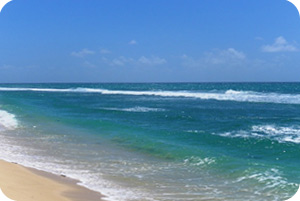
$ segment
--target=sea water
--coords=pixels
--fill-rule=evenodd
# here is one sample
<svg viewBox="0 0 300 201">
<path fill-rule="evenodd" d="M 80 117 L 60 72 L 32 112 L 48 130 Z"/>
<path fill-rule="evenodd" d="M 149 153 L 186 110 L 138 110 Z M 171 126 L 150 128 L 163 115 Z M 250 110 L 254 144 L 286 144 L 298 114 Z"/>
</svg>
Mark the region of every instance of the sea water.
<svg viewBox="0 0 300 201">
<path fill-rule="evenodd" d="M 300 83 L 167 83 L 121 84 L 0 84 L 0 158 L 27 166 L 63 175 L 80 180 L 80 184 L 105 195 L 107 200 L 122 200 L 135 201 L 152 200 L 170 201 L 209 200 L 261 200 L 280 201 L 288 199 L 297 191 L 300 177 Z"/>
</svg>

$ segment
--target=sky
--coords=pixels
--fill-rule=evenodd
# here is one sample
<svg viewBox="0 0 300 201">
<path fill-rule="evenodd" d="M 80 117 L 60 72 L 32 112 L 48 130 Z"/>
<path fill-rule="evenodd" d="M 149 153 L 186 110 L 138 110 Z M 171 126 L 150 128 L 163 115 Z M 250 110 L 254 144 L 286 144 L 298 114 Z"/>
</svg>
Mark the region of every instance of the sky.
<svg viewBox="0 0 300 201">
<path fill-rule="evenodd" d="M 76 82 L 283 82 L 300 81 L 300 16 L 295 6 L 286 0 L 107 0 L 13 0 L 4 7 L 0 14 L 0 83 Z"/>
</svg>

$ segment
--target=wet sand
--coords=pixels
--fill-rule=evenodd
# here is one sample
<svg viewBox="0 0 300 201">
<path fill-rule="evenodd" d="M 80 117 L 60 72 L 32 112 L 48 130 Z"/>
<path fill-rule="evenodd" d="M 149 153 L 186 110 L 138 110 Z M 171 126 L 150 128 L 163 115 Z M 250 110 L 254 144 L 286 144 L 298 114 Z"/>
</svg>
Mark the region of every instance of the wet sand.
<svg viewBox="0 0 300 201">
<path fill-rule="evenodd" d="M 103 197 L 100 193 L 90 190 L 81 186 L 77 185 L 78 181 L 68 178 L 64 176 L 60 176 L 34 169 L 24 167 L 18 164 L 8 162 L 0 160 L 0 187 L 6 196 L 13 200 L 20 201 L 101 201 Z"/>
</svg>

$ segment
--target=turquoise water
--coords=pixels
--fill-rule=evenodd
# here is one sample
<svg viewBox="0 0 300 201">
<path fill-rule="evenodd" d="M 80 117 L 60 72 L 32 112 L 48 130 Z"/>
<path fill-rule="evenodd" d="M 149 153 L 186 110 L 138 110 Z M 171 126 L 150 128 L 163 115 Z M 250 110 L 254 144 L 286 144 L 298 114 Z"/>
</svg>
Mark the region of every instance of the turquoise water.
<svg viewBox="0 0 300 201">
<path fill-rule="evenodd" d="M 105 194 L 108 200 L 185 200 L 287 200 L 297 191 L 300 180 L 300 83 L 194 83 L 178 84 L 174 83 L 158 84 L 0 84 L 0 143 L 1 147 L 0 158 L 59 174 L 63 174 L 81 181 L 81 185 Z"/>
</svg>

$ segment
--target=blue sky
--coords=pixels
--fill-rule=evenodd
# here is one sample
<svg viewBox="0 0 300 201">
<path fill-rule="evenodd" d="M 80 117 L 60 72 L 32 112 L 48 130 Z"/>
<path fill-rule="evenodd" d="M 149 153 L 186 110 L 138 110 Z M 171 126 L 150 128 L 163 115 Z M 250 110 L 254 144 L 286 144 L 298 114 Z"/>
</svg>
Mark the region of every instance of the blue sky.
<svg viewBox="0 0 300 201">
<path fill-rule="evenodd" d="M 187 82 L 258 81 L 300 81 L 300 19 L 298 11 L 292 4 L 285 0 L 107 0 L 14 0 L 5 6 L 0 14 L 0 82 L 157 82 Z"/>
</svg>

